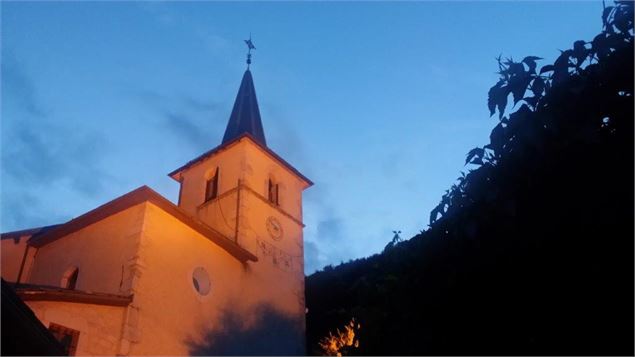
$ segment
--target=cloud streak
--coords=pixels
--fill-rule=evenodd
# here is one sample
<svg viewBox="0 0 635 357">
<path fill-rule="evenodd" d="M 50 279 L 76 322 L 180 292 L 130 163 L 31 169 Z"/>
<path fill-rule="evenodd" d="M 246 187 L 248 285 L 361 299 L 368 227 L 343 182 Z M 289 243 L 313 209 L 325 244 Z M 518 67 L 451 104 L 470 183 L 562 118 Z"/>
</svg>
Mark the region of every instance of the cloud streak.
<svg viewBox="0 0 635 357">
<path fill-rule="evenodd" d="M 181 143 L 185 143 L 195 150 L 204 151 L 209 149 L 214 137 L 220 137 L 227 118 L 221 113 L 222 107 L 220 103 L 210 99 L 204 99 L 191 95 L 185 95 L 171 96 L 152 90 L 140 89 L 132 91 L 126 89 L 124 94 L 133 96 L 147 109 L 157 114 L 160 119 L 159 123 L 159 129 L 164 131 L 167 135 L 171 135 Z"/>
<path fill-rule="evenodd" d="M 8 52 L 2 63 L 2 79 L 3 97 L 1 145 L 2 171 L 2 212 L 3 230 L 7 227 L 15 228 L 31 225 L 41 225 L 46 219 L 47 214 L 43 212 L 36 213 L 43 202 L 49 199 L 48 193 L 64 184 L 70 186 L 72 191 L 83 197 L 94 197 L 103 189 L 110 177 L 100 168 L 99 164 L 104 154 L 105 140 L 98 133 L 79 128 L 58 117 L 53 116 L 41 99 L 34 81 L 12 53 Z M 48 216 L 60 217 L 57 213 L 49 213 Z"/>
<path fill-rule="evenodd" d="M 168 131 L 181 139 L 178 141 L 187 143 L 198 149 L 202 149 L 209 145 L 210 139 L 201 128 L 198 121 L 190 119 L 188 116 L 182 113 L 166 112 L 164 123 Z"/>
</svg>

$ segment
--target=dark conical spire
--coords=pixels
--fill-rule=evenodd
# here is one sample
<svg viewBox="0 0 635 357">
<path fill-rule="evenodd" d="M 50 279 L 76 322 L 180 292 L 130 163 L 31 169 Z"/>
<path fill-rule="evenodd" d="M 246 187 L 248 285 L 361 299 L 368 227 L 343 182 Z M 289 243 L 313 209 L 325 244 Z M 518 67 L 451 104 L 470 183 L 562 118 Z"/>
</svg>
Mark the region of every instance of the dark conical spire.
<svg viewBox="0 0 635 357">
<path fill-rule="evenodd" d="M 223 139 L 222 144 L 229 142 L 244 134 L 249 134 L 262 145 L 266 146 L 266 142 L 258 105 L 252 75 L 248 68 L 244 74 L 242 80 L 229 120 Z"/>
</svg>

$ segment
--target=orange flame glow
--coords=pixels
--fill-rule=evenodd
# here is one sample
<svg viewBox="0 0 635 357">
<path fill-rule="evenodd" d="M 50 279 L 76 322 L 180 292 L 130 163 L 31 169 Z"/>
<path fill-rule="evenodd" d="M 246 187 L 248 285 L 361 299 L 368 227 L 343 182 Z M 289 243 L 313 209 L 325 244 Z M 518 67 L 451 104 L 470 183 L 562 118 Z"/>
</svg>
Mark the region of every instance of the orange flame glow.
<svg viewBox="0 0 635 357">
<path fill-rule="evenodd" d="M 348 324 L 344 326 L 344 331 L 342 331 L 338 328 L 335 330 L 337 331 L 335 335 L 329 332 L 329 335 L 321 339 L 319 343 L 322 354 L 328 356 L 336 356 L 340 357 L 350 349 L 359 347 L 359 338 L 356 339 L 356 333 L 361 327 L 360 323 L 356 323 L 353 317 Z"/>
</svg>

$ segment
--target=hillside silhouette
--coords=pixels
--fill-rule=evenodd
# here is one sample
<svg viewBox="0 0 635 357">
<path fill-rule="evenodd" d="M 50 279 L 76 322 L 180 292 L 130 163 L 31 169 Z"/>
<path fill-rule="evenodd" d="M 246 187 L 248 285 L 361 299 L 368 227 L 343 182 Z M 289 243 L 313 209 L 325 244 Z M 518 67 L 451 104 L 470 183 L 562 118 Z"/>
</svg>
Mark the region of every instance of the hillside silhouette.
<svg viewBox="0 0 635 357">
<path fill-rule="evenodd" d="M 520 61 L 498 58 L 500 80 L 488 93 L 488 107 L 500 122 L 492 131 L 487 145 L 469 151 L 466 162 L 473 170 L 461 176 L 430 214 L 430 229 L 406 241 L 393 245 L 380 254 L 316 272 L 306 279 L 307 329 L 308 354 L 319 354 L 318 341 L 354 317 L 362 326 L 357 335 L 360 347 L 344 350 L 344 354 L 373 355 L 502 355 L 633 355 L 634 318 L 633 229 L 634 208 L 633 141 L 634 126 L 633 97 L 633 1 L 619 1 L 602 12 L 603 31 L 590 41 L 575 41 L 571 49 L 563 51 L 553 64 L 541 65 L 541 58 L 529 55 Z"/>
</svg>

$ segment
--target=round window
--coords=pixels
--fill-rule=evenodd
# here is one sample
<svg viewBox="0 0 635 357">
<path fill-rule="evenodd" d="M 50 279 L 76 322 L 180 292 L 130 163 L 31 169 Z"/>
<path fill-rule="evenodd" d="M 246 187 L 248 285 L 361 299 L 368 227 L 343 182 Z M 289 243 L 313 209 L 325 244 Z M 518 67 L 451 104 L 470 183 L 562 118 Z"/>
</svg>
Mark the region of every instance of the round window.
<svg viewBox="0 0 635 357">
<path fill-rule="evenodd" d="M 199 294 L 203 296 L 208 295 L 211 289 L 211 285 L 208 273 L 205 269 L 201 267 L 197 267 L 193 272 L 192 277 L 192 282 L 195 289 Z"/>
</svg>

